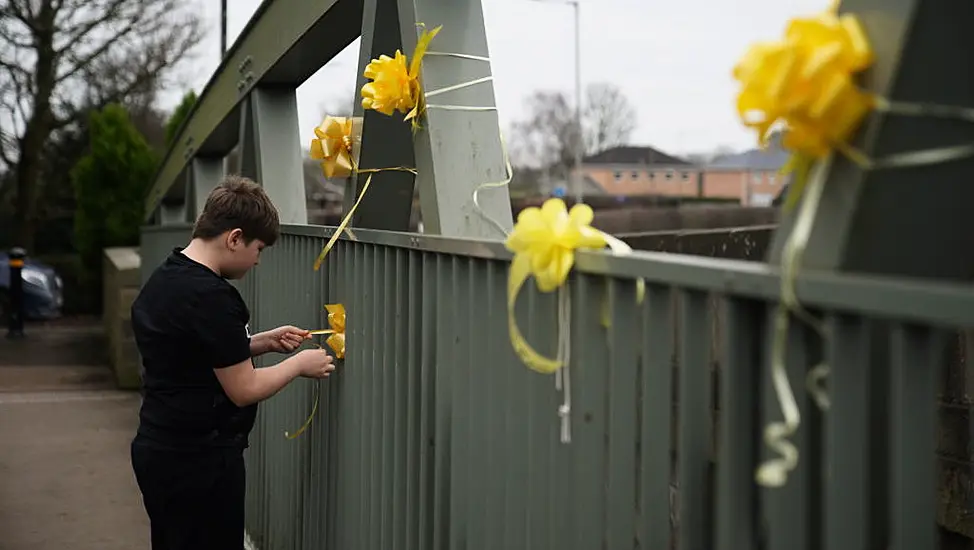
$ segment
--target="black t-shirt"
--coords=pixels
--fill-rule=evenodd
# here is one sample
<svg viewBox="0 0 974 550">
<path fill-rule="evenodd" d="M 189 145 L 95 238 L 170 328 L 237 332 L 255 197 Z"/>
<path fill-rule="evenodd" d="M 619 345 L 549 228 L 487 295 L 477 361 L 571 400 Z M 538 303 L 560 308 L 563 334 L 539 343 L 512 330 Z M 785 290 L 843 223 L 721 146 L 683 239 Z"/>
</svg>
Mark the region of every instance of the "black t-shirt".
<svg viewBox="0 0 974 550">
<path fill-rule="evenodd" d="M 257 414 L 257 404 L 239 408 L 227 397 L 213 370 L 228 367 L 250 358 L 249 312 L 237 289 L 211 269 L 183 255 L 177 247 L 161 266 L 155 270 L 142 289 L 131 309 L 132 326 L 144 367 L 142 403 L 138 438 L 141 442 L 166 448 L 196 450 L 211 447 L 246 447 Z"/>
</svg>

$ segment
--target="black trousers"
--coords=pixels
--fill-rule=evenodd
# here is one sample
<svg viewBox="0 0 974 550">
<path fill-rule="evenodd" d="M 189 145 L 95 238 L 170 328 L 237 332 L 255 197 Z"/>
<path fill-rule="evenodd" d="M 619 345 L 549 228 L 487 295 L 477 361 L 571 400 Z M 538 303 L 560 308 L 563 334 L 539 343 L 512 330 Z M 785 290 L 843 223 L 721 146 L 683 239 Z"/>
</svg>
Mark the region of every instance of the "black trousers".
<svg viewBox="0 0 974 550">
<path fill-rule="evenodd" d="M 244 546 L 245 467 L 241 449 L 230 448 L 188 452 L 160 449 L 137 439 L 131 445 L 132 464 L 150 522 L 152 550 L 242 550 Z"/>
</svg>

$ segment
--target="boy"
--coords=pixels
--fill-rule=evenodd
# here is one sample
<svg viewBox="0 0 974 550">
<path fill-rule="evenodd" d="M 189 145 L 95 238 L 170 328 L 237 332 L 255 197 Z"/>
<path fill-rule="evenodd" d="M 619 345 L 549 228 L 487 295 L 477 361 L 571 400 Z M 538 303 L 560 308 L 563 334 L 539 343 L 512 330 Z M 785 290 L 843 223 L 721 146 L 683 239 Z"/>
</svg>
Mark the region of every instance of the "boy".
<svg viewBox="0 0 974 550">
<path fill-rule="evenodd" d="M 334 370 L 332 359 L 323 349 L 304 350 L 272 367 L 254 369 L 251 358 L 267 352 L 290 353 L 309 337 L 309 332 L 289 325 L 250 336 L 248 310 L 237 290 L 226 279 L 239 279 L 258 263 L 262 248 L 273 245 L 279 236 L 278 212 L 262 188 L 251 180 L 230 175 L 209 196 L 193 230 L 191 243 L 181 251 L 178 247 L 147 281 L 132 307 L 132 326 L 144 367 L 144 394 L 138 431 L 131 445 L 132 464 L 151 525 L 152 550 L 242 550 L 244 542 L 245 463 L 242 456 L 256 417 L 257 403 L 272 396 L 297 377 L 324 378 Z"/>
</svg>

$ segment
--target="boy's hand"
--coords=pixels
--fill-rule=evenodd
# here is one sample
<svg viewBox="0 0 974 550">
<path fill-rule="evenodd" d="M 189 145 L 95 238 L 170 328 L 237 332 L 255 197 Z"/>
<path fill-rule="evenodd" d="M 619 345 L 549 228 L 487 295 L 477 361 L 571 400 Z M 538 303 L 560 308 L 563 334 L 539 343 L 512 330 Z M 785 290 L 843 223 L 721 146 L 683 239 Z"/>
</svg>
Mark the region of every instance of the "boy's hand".
<svg viewBox="0 0 974 550">
<path fill-rule="evenodd" d="M 300 372 L 302 377 L 319 379 L 327 377 L 335 368 L 332 357 L 323 349 L 308 349 L 300 352 L 291 359 L 298 362 Z"/>
<path fill-rule="evenodd" d="M 301 345 L 303 341 L 311 338 L 310 332 L 290 325 L 285 325 L 258 335 L 262 341 L 262 346 L 264 352 L 291 353 Z"/>
</svg>

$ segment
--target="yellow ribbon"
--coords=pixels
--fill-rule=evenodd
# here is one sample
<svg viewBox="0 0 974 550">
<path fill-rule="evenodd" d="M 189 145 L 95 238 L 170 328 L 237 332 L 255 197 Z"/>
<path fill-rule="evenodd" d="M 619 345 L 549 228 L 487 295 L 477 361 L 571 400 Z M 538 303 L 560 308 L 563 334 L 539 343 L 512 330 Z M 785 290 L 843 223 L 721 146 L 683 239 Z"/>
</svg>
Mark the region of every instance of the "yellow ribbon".
<svg viewBox="0 0 974 550">
<path fill-rule="evenodd" d="M 332 349 L 337 359 L 344 359 L 345 355 L 345 309 L 343 304 L 329 304 L 324 306 L 328 313 L 327 320 L 330 328 L 310 331 L 310 335 L 330 335 L 326 340 L 326 344 Z M 285 431 L 285 437 L 292 440 L 303 434 L 310 425 L 318 409 L 321 380 L 317 380 L 312 410 L 304 423 L 296 432 L 292 433 Z M 320 348 L 318 344 L 313 345 Z"/>
<path fill-rule="evenodd" d="M 331 177 L 330 172 L 337 177 L 347 177 L 353 174 L 370 173 L 356 201 L 345 215 L 332 235 L 317 257 L 313 266 L 315 271 L 319 270 L 325 258 L 347 227 L 372 182 L 372 177 L 376 172 L 391 171 L 402 171 L 417 174 L 416 169 L 407 167 L 394 167 L 367 169 L 360 169 L 353 155 L 354 145 L 360 141 L 354 119 L 328 116 L 315 131 L 316 137 L 311 142 L 311 157 L 321 161 L 326 177 Z M 349 166 L 346 173 L 345 165 Z"/>
<path fill-rule="evenodd" d="M 312 140 L 310 148 L 310 155 L 312 159 L 320 161 L 326 178 L 346 178 L 351 175 L 355 164 L 352 157 L 354 140 L 354 124 L 352 118 L 328 116 L 314 131 L 316 137 Z"/>
<path fill-rule="evenodd" d="M 804 251 L 809 239 L 825 186 L 824 161 L 829 161 L 833 152 L 838 152 L 864 170 L 936 164 L 974 154 L 974 143 L 897 154 L 881 159 L 871 159 L 847 142 L 870 110 L 910 116 L 930 116 L 974 122 L 974 110 L 960 107 L 892 102 L 857 88 L 853 76 L 872 65 L 874 56 L 867 37 L 856 17 L 850 14 L 837 15 L 838 1 L 834 1 L 829 9 L 816 17 L 795 19 L 789 23 L 783 41 L 754 45 L 734 69 L 734 76 L 743 84 L 737 102 L 738 113 L 744 125 L 757 130 L 760 144 L 765 145 L 769 134 L 779 123 L 787 127 L 782 145 L 794 153 L 781 171 L 794 174 L 785 209 L 801 206 L 782 251 L 781 274 L 781 300 L 775 315 L 771 359 L 771 374 L 773 387 L 782 411 L 783 421 L 769 423 L 764 432 L 764 441 L 778 456 L 760 465 L 755 474 L 757 483 L 769 487 L 782 487 L 799 461 L 798 449 L 789 440 L 800 426 L 800 412 L 787 375 L 785 360 L 790 315 L 795 315 L 825 338 L 827 334 L 819 321 L 800 306 L 795 287 Z M 829 364 L 822 362 L 808 371 L 805 383 L 816 404 L 823 409 L 829 408 L 829 397 L 820 384 L 829 372 Z"/>
<path fill-rule="evenodd" d="M 430 43 L 443 26 L 439 26 L 430 31 L 423 29 L 407 67 L 407 58 L 400 50 L 396 51 L 394 57 L 383 55 L 369 62 L 364 72 L 364 76 L 372 81 L 365 84 L 361 89 L 362 105 L 365 109 L 372 109 L 389 116 L 395 111 L 405 114 L 404 120 L 411 122 L 414 131 L 419 128 L 418 120 L 424 110 L 424 100 L 420 83 L 420 73 L 423 59 Z"/>
<path fill-rule="evenodd" d="M 309 333 L 312 335 L 319 335 L 330 334 L 325 343 L 334 351 L 336 359 L 344 359 L 345 355 L 345 336 L 346 316 L 345 309 L 343 304 L 329 304 L 324 306 L 328 313 L 327 318 L 330 329 L 313 330 Z"/>
<path fill-rule="evenodd" d="M 524 338 L 516 323 L 514 308 L 520 290 L 527 279 L 533 276 L 540 292 L 550 292 L 562 286 L 574 264 L 575 252 L 578 248 L 600 249 L 608 246 L 617 254 L 631 253 L 631 249 L 628 245 L 590 225 L 595 215 L 590 206 L 576 203 L 569 212 L 561 199 L 553 198 L 547 200 L 541 208 L 529 207 L 520 213 L 513 230 L 505 242 L 505 246 L 514 253 L 508 280 L 508 324 L 512 344 L 517 354 L 528 367 L 538 372 L 550 374 L 562 367 L 563 363 L 560 359 L 546 357 L 537 352 Z"/>
</svg>

